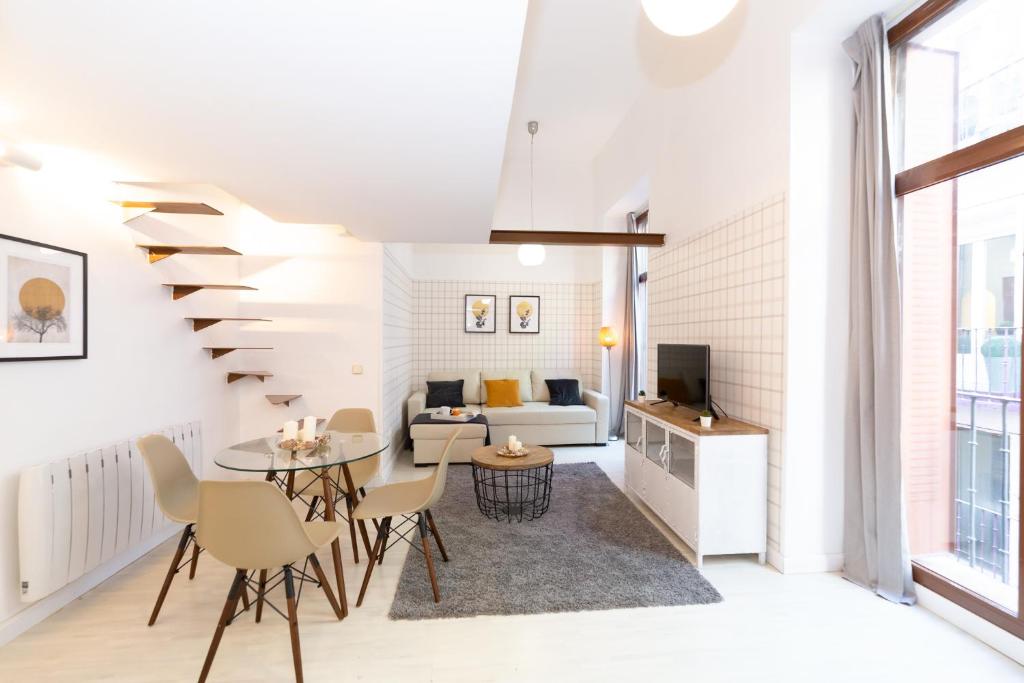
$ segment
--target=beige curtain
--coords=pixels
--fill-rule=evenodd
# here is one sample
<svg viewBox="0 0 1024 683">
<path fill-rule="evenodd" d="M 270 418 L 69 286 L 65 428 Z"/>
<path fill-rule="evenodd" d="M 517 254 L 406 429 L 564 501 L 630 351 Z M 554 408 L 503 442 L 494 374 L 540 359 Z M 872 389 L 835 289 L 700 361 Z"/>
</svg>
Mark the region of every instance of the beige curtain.
<svg viewBox="0 0 1024 683">
<path fill-rule="evenodd" d="M 863 24 L 843 45 L 856 68 L 854 91 L 854 132 L 850 252 L 850 339 L 845 454 L 844 576 L 889 600 L 909 604 L 915 601 L 904 513 L 900 448 L 901 414 L 901 307 L 894 214 L 894 184 L 890 158 L 891 95 L 889 81 L 889 49 L 883 19 L 877 15 Z"/>
<path fill-rule="evenodd" d="M 639 302 L 639 278 L 637 247 L 627 247 L 625 280 L 625 296 L 624 317 L 621 336 L 622 358 L 622 368 L 621 381 L 613 390 L 612 402 L 615 418 L 611 421 L 613 435 L 622 436 L 624 432 L 624 400 L 636 400 L 639 389 L 639 367 L 638 340 L 640 336 L 638 328 L 637 313 Z M 638 231 L 636 213 L 629 213 L 627 219 L 627 229 L 631 234 Z"/>
</svg>

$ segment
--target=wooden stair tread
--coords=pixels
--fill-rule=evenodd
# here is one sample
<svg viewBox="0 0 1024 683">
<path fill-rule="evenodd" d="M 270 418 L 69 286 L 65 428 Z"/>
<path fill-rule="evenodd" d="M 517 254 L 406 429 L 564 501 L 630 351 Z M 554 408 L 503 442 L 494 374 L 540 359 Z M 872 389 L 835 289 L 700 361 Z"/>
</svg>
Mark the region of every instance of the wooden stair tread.
<svg viewBox="0 0 1024 683">
<path fill-rule="evenodd" d="M 272 405 L 282 405 L 289 406 L 291 401 L 295 400 L 301 397 L 301 394 L 267 394 L 265 396 Z"/>
<path fill-rule="evenodd" d="M 147 209 L 152 212 L 156 213 L 210 215 L 223 216 L 222 212 L 204 203 L 198 202 L 128 201 L 113 200 L 113 203 L 123 208 L 134 209 Z"/>
<path fill-rule="evenodd" d="M 211 351 L 211 355 L 215 359 L 237 350 L 273 350 L 273 347 L 242 347 L 220 346 L 204 346 L 203 349 Z"/>
<path fill-rule="evenodd" d="M 170 283 L 163 283 L 163 285 L 172 288 L 172 299 L 177 300 L 203 289 L 243 291 L 256 291 L 256 288 L 244 285 L 226 284 Z"/>
<path fill-rule="evenodd" d="M 149 262 L 154 263 L 177 254 L 210 255 L 242 256 L 240 252 L 225 246 L 174 245 L 138 244 L 136 246 L 147 251 L 149 256 Z"/>
<path fill-rule="evenodd" d="M 223 321 L 235 321 L 254 322 L 258 321 L 265 322 L 271 322 L 270 319 L 247 317 L 187 317 L 184 319 L 193 322 L 193 330 L 197 332 L 201 330 Z"/>
<path fill-rule="evenodd" d="M 267 377 L 273 377 L 272 373 L 268 371 L 258 370 L 247 371 L 239 370 L 237 371 L 228 371 L 227 376 L 227 383 L 232 383 L 246 377 L 256 377 L 263 383 Z"/>
</svg>

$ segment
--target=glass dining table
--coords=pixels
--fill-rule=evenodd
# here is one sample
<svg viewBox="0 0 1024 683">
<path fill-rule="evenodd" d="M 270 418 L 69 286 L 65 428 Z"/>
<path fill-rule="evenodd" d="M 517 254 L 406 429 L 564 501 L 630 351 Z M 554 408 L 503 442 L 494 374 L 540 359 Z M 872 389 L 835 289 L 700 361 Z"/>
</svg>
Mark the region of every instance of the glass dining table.
<svg viewBox="0 0 1024 683">
<path fill-rule="evenodd" d="M 330 437 L 321 448 L 295 451 L 280 448 L 281 433 L 236 444 L 221 451 L 214 458 L 215 464 L 227 470 L 265 475 L 266 481 L 279 483 L 290 499 L 304 492 L 295 492 L 295 474 L 305 471 L 315 472 L 320 478 L 322 490 L 315 492 L 324 499 L 324 518 L 328 521 L 336 521 L 334 489 L 336 485 L 331 478 L 338 467 L 347 492 L 355 492 L 349 464 L 378 455 L 389 447 L 390 441 L 381 434 L 328 431 L 319 432 Z M 348 610 L 339 540 L 335 538 L 331 545 L 337 587 L 343 618 L 347 616 Z M 368 545 L 368 537 L 364 521 L 357 520 L 364 543 Z M 351 503 L 356 504 L 354 494 Z"/>
</svg>

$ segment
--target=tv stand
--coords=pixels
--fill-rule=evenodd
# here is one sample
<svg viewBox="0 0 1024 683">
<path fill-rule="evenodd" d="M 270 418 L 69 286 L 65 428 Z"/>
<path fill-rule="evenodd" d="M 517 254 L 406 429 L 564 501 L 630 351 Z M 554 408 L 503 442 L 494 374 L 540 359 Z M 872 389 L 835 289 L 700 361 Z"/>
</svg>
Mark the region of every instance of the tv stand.
<svg viewBox="0 0 1024 683">
<path fill-rule="evenodd" d="M 691 422 L 696 412 L 687 408 L 627 401 L 625 407 L 624 475 L 627 489 L 644 503 L 694 551 L 699 569 L 705 555 L 757 554 L 759 562 L 764 562 L 767 549 L 767 449 L 768 429 L 730 418 L 719 419 L 710 429 Z"/>
</svg>

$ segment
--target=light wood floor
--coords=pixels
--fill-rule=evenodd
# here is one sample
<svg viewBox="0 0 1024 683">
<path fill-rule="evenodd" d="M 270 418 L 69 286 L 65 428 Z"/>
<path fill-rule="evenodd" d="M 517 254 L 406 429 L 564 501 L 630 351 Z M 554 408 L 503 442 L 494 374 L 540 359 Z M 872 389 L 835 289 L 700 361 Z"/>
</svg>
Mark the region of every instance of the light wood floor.
<svg viewBox="0 0 1024 683">
<path fill-rule="evenodd" d="M 374 577 L 363 608 L 353 608 L 362 565 L 354 566 L 346 553 L 351 616 L 341 623 L 334 620 L 321 594 L 304 592 L 299 612 L 306 680 L 311 681 L 748 681 L 1024 681 L 1024 669 L 925 610 L 892 605 L 832 575 L 782 575 L 749 559 L 706 559 L 704 573 L 726 598 L 718 605 L 392 623 L 386 616 L 406 550 L 397 547 Z M 155 628 L 146 628 L 148 614 L 174 546 L 172 542 L 163 546 L 0 650 L 0 681 L 195 681 L 232 575 L 232 571 L 204 554 L 195 582 L 179 574 Z M 245 616 L 227 630 L 210 677 L 215 681 L 291 681 L 292 674 L 287 624 L 270 612 L 258 626 Z M 622 486 L 621 444 L 602 449 L 558 449 L 559 462 L 595 460 Z M 427 474 L 403 460 L 393 477 L 413 478 Z M 458 548 L 449 549 L 458 562 Z"/>
</svg>

